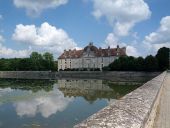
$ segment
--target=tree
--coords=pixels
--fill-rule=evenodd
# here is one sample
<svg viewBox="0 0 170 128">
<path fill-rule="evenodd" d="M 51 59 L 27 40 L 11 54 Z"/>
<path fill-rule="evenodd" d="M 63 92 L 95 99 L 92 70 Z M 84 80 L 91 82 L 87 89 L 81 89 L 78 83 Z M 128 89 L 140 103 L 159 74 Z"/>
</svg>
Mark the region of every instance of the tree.
<svg viewBox="0 0 170 128">
<path fill-rule="evenodd" d="M 122 69 L 124 67 L 126 71 L 131 71 L 136 70 L 136 67 L 135 58 L 132 56 L 128 57 L 126 57 L 124 61 L 124 65 L 121 66 L 123 66 Z"/>
<path fill-rule="evenodd" d="M 144 69 L 144 59 L 141 57 L 139 57 L 135 59 L 136 67 L 136 71 L 143 71 Z"/>
<path fill-rule="evenodd" d="M 115 61 L 110 64 L 109 65 L 108 67 L 110 68 L 107 68 L 113 71 L 116 70 L 117 71 L 121 70 L 121 63 L 120 59 L 116 59 Z M 105 68 L 106 70 L 106 67 Z"/>
<path fill-rule="evenodd" d="M 7 59 L 1 58 L 0 61 L 0 71 L 41 71 L 50 70 L 57 71 L 58 66 L 57 65 L 57 61 L 54 61 L 53 55 L 52 54 L 47 52 L 43 54 L 44 55 L 37 53 L 39 52 L 32 52 L 30 56 L 30 58 L 15 58 Z"/>
<path fill-rule="evenodd" d="M 110 64 L 108 69 L 120 71 L 120 70 L 127 71 L 131 71 L 136 70 L 136 61 L 135 63 L 136 59 L 134 57 L 130 56 L 131 57 L 125 56 L 124 57 L 120 57 L 120 58 L 115 60 L 115 61 Z M 105 69 L 107 69 L 106 66 Z"/>
<path fill-rule="evenodd" d="M 31 63 L 32 65 L 31 64 L 32 70 L 37 70 L 35 71 L 41 70 L 45 69 L 44 68 L 42 64 L 43 63 L 43 59 L 42 55 L 37 52 L 32 52 L 30 56 Z"/>
<path fill-rule="evenodd" d="M 32 70 L 32 66 L 31 68 L 32 63 L 30 59 L 28 58 L 24 58 L 20 60 L 19 61 L 18 63 L 19 67 L 17 69 L 20 71 L 28 71 Z"/>
<path fill-rule="evenodd" d="M 0 59 L 0 71 L 4 71 L 4 65 L 5 67 L 4 63 L 4 59 Z"/>
<path fill-rule="evenodd" d="M 50 53 L 47 52 L 43 54 L 43 59 L 44 61 L 43 62 L 45 69 L 50 70 L 54 70 L 55 67 L 53 66 L 55 66 L 54 61 L 53 55 Z"/>
<path fill-rule="evenodd" d="M 161 71 L 168 69 L 169 63 L 169 48 L 163 47 L 164 48 L 160 48 L 157 53 L 156 55 L 157 61 L 158 59 L 158 64 L 159 70 L 163 70 Z"/>
<path fill-rule="evenodd" d="M 144 61 L 145 66 L 145 70 L 148 71 L 156 71 L 158 68 L 158 64 L 157 60 L 154 56 L 150 55 L 146 57 Z"/>
<path fill-rule="evenodd" d="M 22 59 L 16 58 L 12 59 L 10 59 L 9 64 L 9 68 L 11 71 L 15 71 L 19 70 L 19 61 Z"/>
</svg>

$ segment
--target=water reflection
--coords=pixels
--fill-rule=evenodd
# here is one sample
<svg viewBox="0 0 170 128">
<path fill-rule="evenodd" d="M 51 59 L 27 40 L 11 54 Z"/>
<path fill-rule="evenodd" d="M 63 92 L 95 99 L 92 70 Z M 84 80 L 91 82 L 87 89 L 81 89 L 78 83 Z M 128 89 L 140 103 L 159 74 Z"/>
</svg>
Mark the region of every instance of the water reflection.
<svg viewBox="0 0 170 128">
<path fill-rule="evenodd" d="M 53 84 L 57 81 L 41 80 L 17 80 L 5 79 L 1 79 L 0 82 L 0 89 L 2 90 L 4 88 L 18 89 L 21 90 L 31 90 L 33 92 L 37 92 L 41 90 L 43 90 L 47 92 L 52 90 L 53 88 Z"/>
<path fill-rule="evenodd" d="M 21 128 L 26 126 L 33 127 L 33 123 L 37 124 L 41 127 L 47 128 L 62 127 L 72 127 L 79 122 L 80 122 L 107 105 L 138 87 L 138 85 L 126 84 L 122 84 L 114 83 L 110 81 L 96 80 L 90 80 L 81 79 L 77 80 L 69 80 L 47 81 L 43 80 L 39 81 L 27 80 L 1 80 L 0 83 L 0 127 L 8 127 Z M 16 122 L 13 124 L 9 122 Z"/>
<path fill-rule="evenodd" d="M 14 105 L 16 108 L 17 115 L 22 116 L 34 117 L 37 113 L 41 113 L 41 115 L 45 118 L 47 118 L 53 114 L 60 111 L 61 113 L 64 110 L 73 99 L 71 98 L 65 98 L 62 92 L 61 92 L 56 88 L 54 88 L 53 91 L 50 92 L 49 95 L 36 97 L 30 100 L 25 101 L 21 101 L 14 103 Z"/>
<path fill-rule="evenodd" d="M 83 98 L 91 103 L 92 103 L 98 99 L 106 99 L 108 100 L 113 99 L 117 99 L 119 98 L 138 87 L 140 84 L 136 83 L 138 84 L 133 85 L 130 83 L 120 83 L 122 84 L 115 83 L 117 84 L 110 82 L 112 81 L 96 80 L 92 80 L 94 79 L 89 80 L 85 80 L 81 79 L 82 80 L 58 80 L 58 89 L 63 93 L 65 97 L 79 97 L 77 96 L 85 97 Z"/>
<path fill-rule="evenodd" d="M 113 89 L 112 89 L 108 86 L 105 83 L 104 85 L 102 80 L 58 80 L 58 89 L 63 93 L 65 97 L 83 97 L 83 98 L 91 103 L 92 103 L 98 99 L 107 99 L 109 100 L 114 98 L 116 93 L 115 93 Z"/>
</svg>

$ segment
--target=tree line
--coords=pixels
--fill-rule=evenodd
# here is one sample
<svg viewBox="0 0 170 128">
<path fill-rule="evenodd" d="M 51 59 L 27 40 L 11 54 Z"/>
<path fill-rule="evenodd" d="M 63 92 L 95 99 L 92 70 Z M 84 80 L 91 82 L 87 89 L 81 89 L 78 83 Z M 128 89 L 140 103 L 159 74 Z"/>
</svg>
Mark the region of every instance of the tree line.
<svg viewBox="0 0 170 128">
<path fill-rule="evenodd" d="M 156 56 L 149 55 L 144 58 L 142 57 L 138 57 L 136 58 L 132 56 L 128 56 L 120 57 L 110 64 L 109 65 L 109 66 L 103 68 L 103 70 L 112 71 L 163 71 L 169 68 L 169 48 L 163 47 L 164 48 L 160 48 L 157 53 Z"/>
<path fill-rule="evenodd" d="M 15 58 L 7 59 L 1 58 L 0 61 L 0 70 L 3 71 L 49 71 L 49 70 L 53 71 L 57 71 L 57 62 L 54 61 L 54 58 L 52 54 L 47 52 L 43 54 L 41 54 L 37 52 L 32 52 L 29 58 Z"/>
<path fill-rule="evenodd" d="M 144 58 L 142 57 L 138 57 L 136 58 L 132 56 L 126 56 L 120 57 L 106 67 L 103 68 L 103 70 L 110 71 L 161 71 L 165 70 L 169 68 L 169 48 L 163 47 L 164 48 L 160 48 L 155 56 L 149 55 L 148 56 Z M 57 71 L 58 69 L 57 61 L 54 61 L 54 58 L 52 54 L 47 52 L 43 54 L 41 54 L 37 52 L 32 52 L 29 58 L 15 58 L 7 59 L 1 58 L 0 61 L 0 71 L 50 71 Z"/>
</svg>

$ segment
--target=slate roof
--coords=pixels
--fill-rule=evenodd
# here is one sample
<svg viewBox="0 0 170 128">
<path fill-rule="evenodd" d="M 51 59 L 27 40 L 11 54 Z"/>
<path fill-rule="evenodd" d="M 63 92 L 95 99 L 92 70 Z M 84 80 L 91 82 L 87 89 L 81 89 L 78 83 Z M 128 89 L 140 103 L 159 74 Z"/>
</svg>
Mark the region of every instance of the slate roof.
<svg viewBox="0 0 170 128">
<path fill-rule="evenodd" d="M 92 44 L 91 43 L 83 49 L 81 50 L 75 50 L 77 49 L 71 50 L 67 50 L 69 51 L 64 50 L 64 53 L 61 54 L 58 59 L 75 58 L 80 58 L 82 57 L 84 52 L 88 53 L 89 52 L 93 52 L 96 57 L 102 57 L 117 56 L 126 56 L 126 47 L 121 48 L 120 49 L 118 45 L 117 48 L 112 48 L 108 47 L 107 49 L 98 48 Z"/>
</svg>

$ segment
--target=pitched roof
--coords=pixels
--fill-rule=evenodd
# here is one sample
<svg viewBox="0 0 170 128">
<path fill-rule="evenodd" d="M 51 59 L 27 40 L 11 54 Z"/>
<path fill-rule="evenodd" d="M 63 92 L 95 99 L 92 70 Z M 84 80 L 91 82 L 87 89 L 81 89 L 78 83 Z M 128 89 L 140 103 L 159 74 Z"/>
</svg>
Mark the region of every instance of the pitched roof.
<svg viewBox="0 0 170 128">
<path fill-rule="evenodd" d="M 80 58 L 82 57 L 84 52 L 93 52 L 96 57 L 102 57 L 117 56 L 125 56 L 126 54 L 126 47 L 120 48 L 119 49 L 119 45 L 117 48 L 111 48 L 109 47 L 106 49 L 99 48 L 99 49 L 95 46 L 94 46 L 91 44 L 90 44 L 87 46 L 82 50 L 75 50 L 77 49 L 71 50 L 67 50 L 69 51 L 64 50 L 64 53 L 61 54 L 58 59 L 74 58 Z"/>
</svg>

